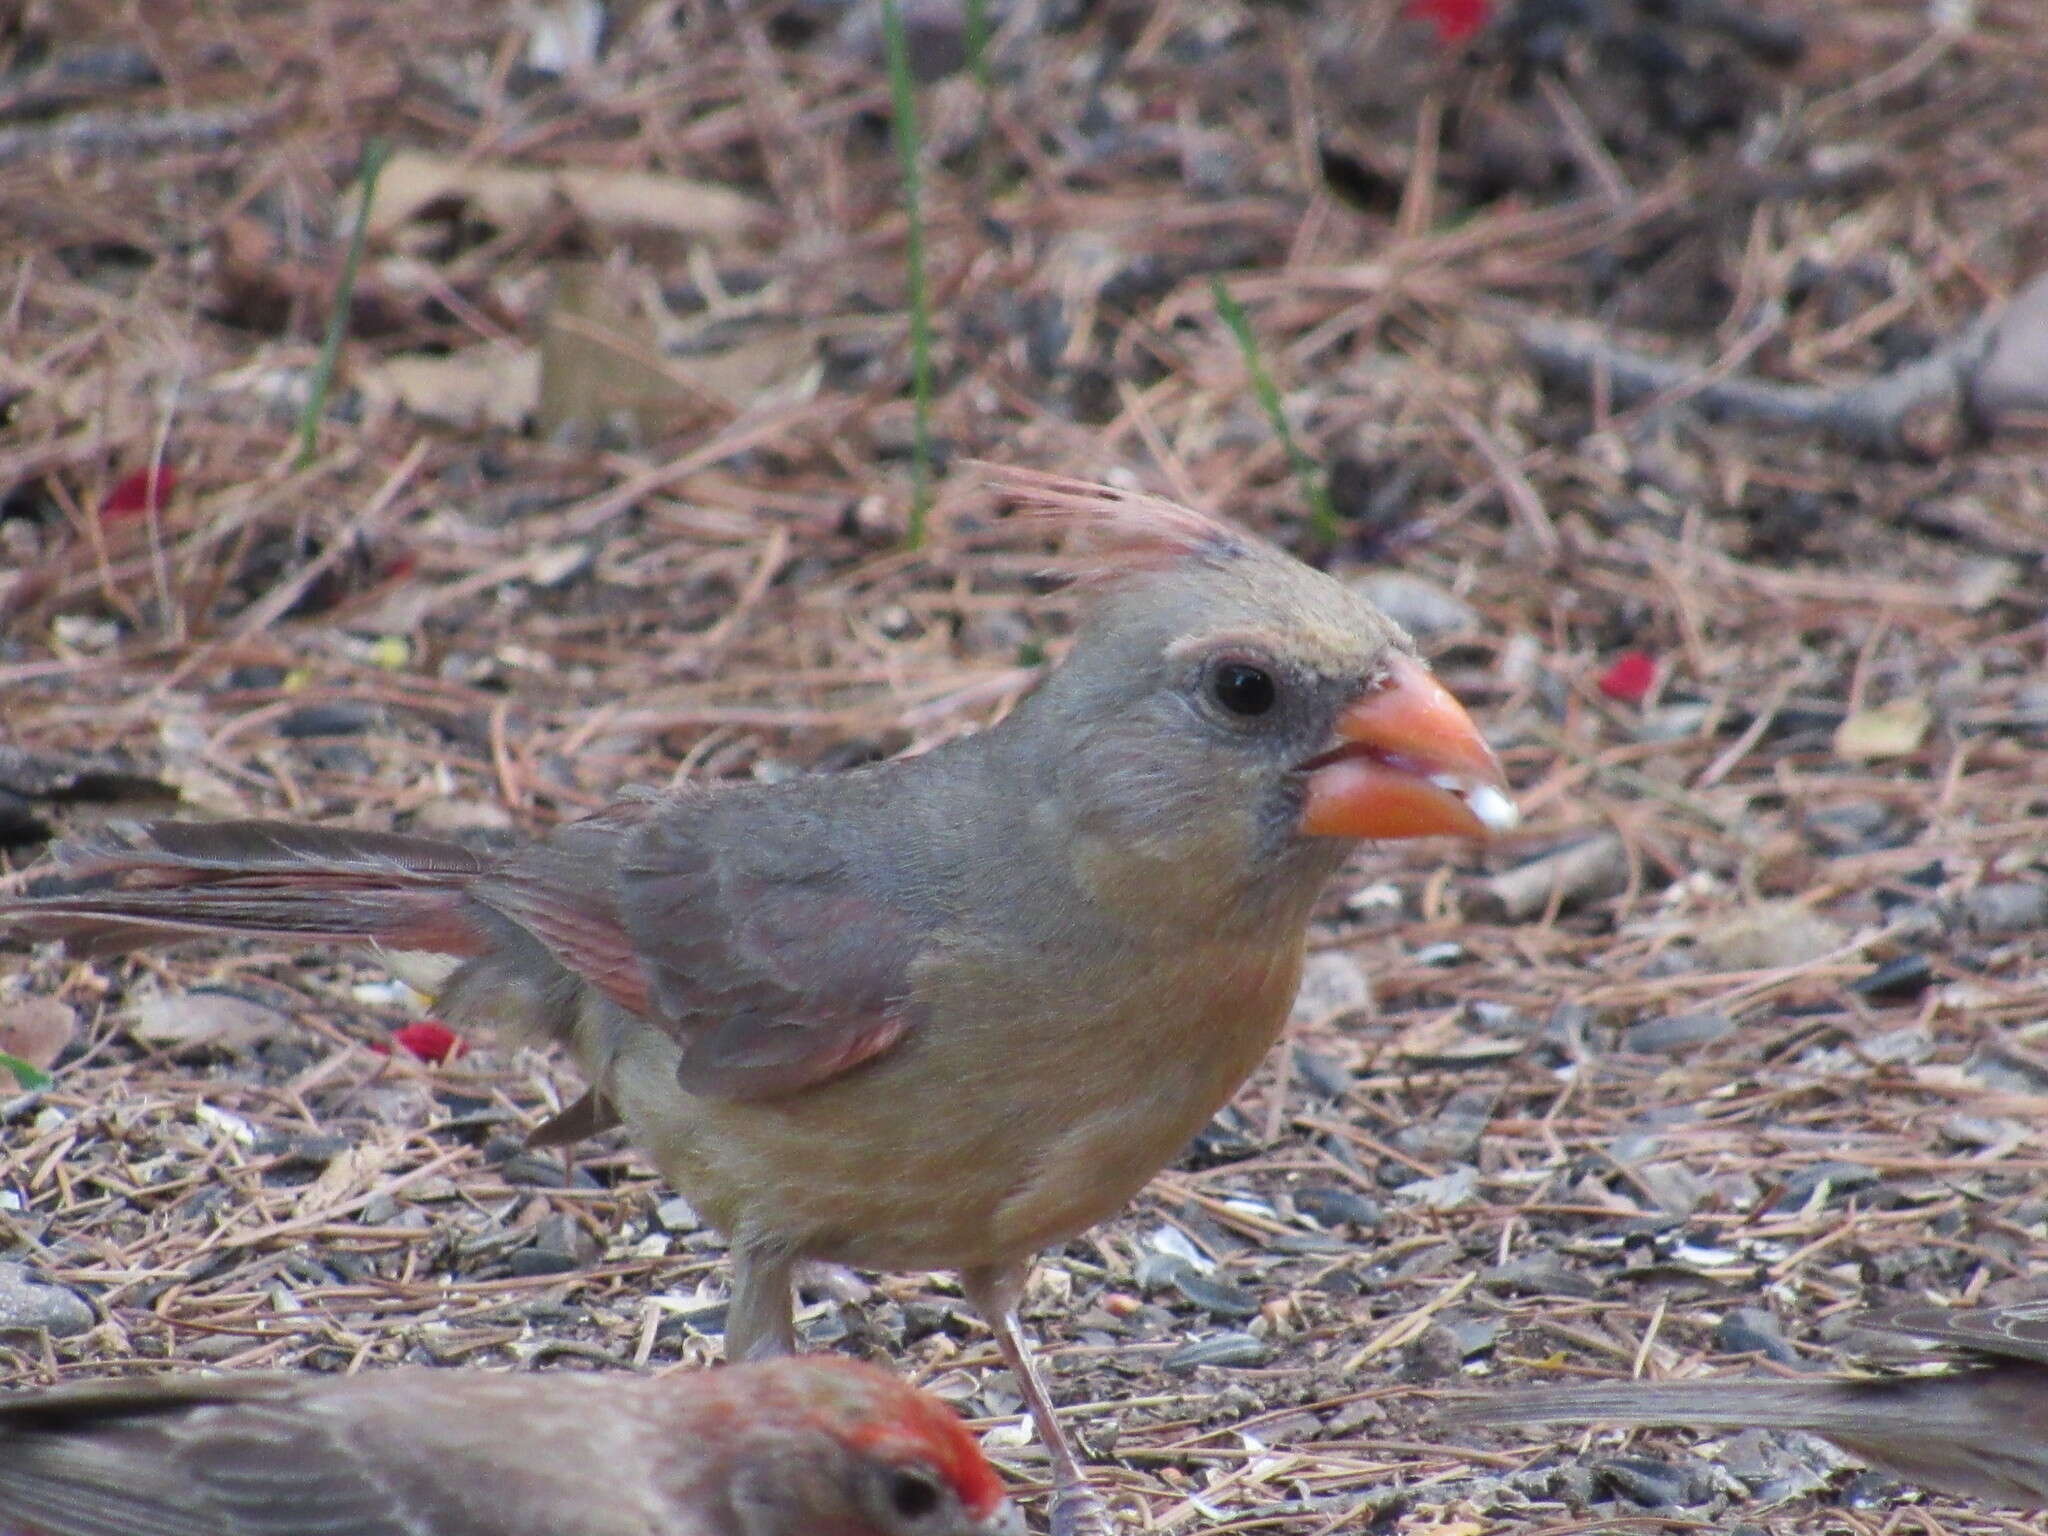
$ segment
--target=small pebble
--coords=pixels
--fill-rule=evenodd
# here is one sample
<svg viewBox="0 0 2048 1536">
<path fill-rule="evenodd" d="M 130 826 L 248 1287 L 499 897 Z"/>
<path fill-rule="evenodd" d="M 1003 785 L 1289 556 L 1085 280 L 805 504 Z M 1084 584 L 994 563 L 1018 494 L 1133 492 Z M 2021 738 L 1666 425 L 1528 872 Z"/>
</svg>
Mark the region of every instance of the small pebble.
<svg viewBox="0 0 2048 1536">
<path fill-rule="evenodd" d="M 1345 916 L 1355 921 L 1369 918 L 1398 918 L 1403 910 L 1403 897 L 1399 887 L 1389 882 L 1381 882 L 1358 889 L 1344 898 L 1341 906 Z"/>
<path fill-rule="evenodd" d="M 687 1199 L 677 1196 L 663 1201 L 657 1206 L 654 1213 L 657 1221 L 665 1231 L 674 1234 L 686 1234 L 696 1231 L 701 1225 L 701 1218 Z"/>
<path fill-rule="evenodd" d="M 1468 1204 L 1475 1198 L 1478 1180 L 1478 1170 L 1470 1165 L 1463 1165 L 1441 1176 L 1416 1180 L 1400 1185 L 1395 1193 L 1403 1202 L 1428 1210 L 1449 1210 Z"/>
<path fill-rule="evenodd" d="M 1432 1326 L 1445 1335 L 1458 1356 L 1460 1363 L 1477 1358 L 1491 1350 L 1505 1326 L 1503 1318 L 1478 1315 L 1462 1311 L 1439 1313 Z"/>
<path fill-rule="evenodd" d="M 1790 1364 L 1797 1360 L 1797 1354 L 1784 1337 L 1778 1319 L 1768 1311 L 1753 1307 L 1736 1307 L 1726 1313 L 1713 1334 L 1716 1352 L 1731 1354 L 1760 1354 L 1775 1362 Z"/>
<path fill-rule="evenodd" d="M 1685 1164 L 1676 1162 L 1645 1163 L 1634 1170 L 1636 1176 L 1661 1211 L 1683 1218 L 1690 1215 L 1712 1194 L 1712 1186 L 1699 1174 Z"/>
<path fill-rule="evenodd" d="M 1728 1015 L 1711 1009 L 1679 1013 L 1638 1023 L 1624 1031 L 1621 1044 L 1626 1051 L 1641 1055 L 1672 1054 L 1723 1039 L 1735 1030 L 1734 1022 Z"/>
<path fill-rule="evenodd" d="M 1528 1017 L 1511 1005 L 1488 1000 L 1472 1000 L 1465 1004 L 1466 1021 L 1474 1028 L 1483 1032 L 1521 1034 L 1529 1033 L 1533 1026 Z"/>
<path fill-rule="evenodd" d="M 1981 935 L 2024 933 L 2048 927 L 2048 884 L 2033 881 L 2015 880 L 1977 886 L 1963 894 L 1955 904 L 1956 916 L 1969 931 Z"/>
<path fill-rule="evenodd" d="M 1292 1196 L 1295 1209 L 1303 1216 L 1325 1227 L 1353 1226 L 1365 1230 L 1377 1228 L 1384 1219 L 1384 1209 L 1380 1204 L 1354 1190 L 1339 1186 L 1309 1186 L 1295 1191 Z"/>
<path fill-rule="evenodd" d="M 0 1333 L 46 1331 L 51 1337 L 72 1337 L 90 1330 L 96 1322 L 95 1310 L 83 1297 L 65 1287 L 44 1280 L 23 1264 L 0 1263 Z"/>
<path fill-rule="evenodd" d="M 282 687 L 287 677 L 287 668 L 272 664 L 252 664 L 233 668 L 227 675 L 226 684 L 230 689 L 251 691 L 270 690 Z"/>
<path fill-rule="evenodd" d="M 1933 983 L 1934 975 L 1931 963 L 1925 955 L 1916 953 L 1899 957 L 1882 965 L 1867 975 L 1850 984 L 1850 991 L 1871 1001 L 1897 1001 L 1915 997 Z"/>
<path fill-rule="evenodd" d="M 316 772 L 362 777 L 374 776 L 379 763 L 374 756 L 359 745 L 346 742 L 327 742 L 310 748 L 306 756 L 307 764 Z"/>
<path fill-rule="evenodd" d="M 278 734 L 288 739 L 300 739 L 357 734 L 378 722 L 379 712 L 376 706 L 350 702 L 306 705 L 284 717 L 276 727 Z"/>
<path fill-rule="evenodd" d="M 572 1217 L 565 1213 L 556 1213 L 543 1219 L 536 1225 L 532 1251 L 564 1259 L 570 1268 L 578 1268 L 595 1261 L 599 1256 L 598 1244 L 588 1231 Z"/>
<path fill-rule="evenodd" d="M 1256 1315 L 1259 1310 L 1258 1302 L 1234 1283 L 1215 1274 L 1205 1275 L 1186 1264 L 1176 1268 L 1171 1278 L 1173 1286 L 1185 1298 L 1220 1318 L 1246 1317 Z"/>
<path fill-rule="evenodd" d="M 1419 639 L 1426 640 L 1477 629 L 1481 623 L 1479 613 L 1468 603 L 1432 581 L 1409 572 L 1390 568 L 1366 572 L 1350 581 L 1351 589 L 1365 597 Z"/>
<path fill-rule="evenodd" d="M 1870 1167 L 1831 1159 L 1800 1169 L 1784 1182 L 1778 1198 L 1770 1208 L 1775 1211 L 1796 1211 L 1803 1208 L 1824 1183 L 1827 1187 L 1826 1202 L 1834 1204 L 1850 1193 L 1881 1183 L 1879 1174 Z"/>
<path fill-rule="evenodd" d="M 1808 825 L 1818 841 L 1832 851 L 1845 853 L 1863 851 L 1875 846 L 1890 829 L 1893 815 L 1887 806 L 1874 802 L 1852 802 L 1817 812 L 1809 818 Z"/>
<path fill-rule="evenodd" d="M 1331 1100 L 1342 1099 L 1349 1091 L 1353 1082 L 1352 1073 L 1340 1063 L 1327 1056 L 1297 1045 L 1293 1053 L 1293 1063 L 1299 1079 L 1313 1093 Z"/>
<path fill-rule="evenodd" d="M 1683 702 L 1658 707 L 1645 715 L 1635 724 L 1631 733 L 1636 740 L 1643 742 L 1663 742 L 1683 740 L 1694 736 L 1706 720 L 1711 708 L 1707 703 Z"/>
<path fill-rule="evenodd" d="M 512 1276 L 523 1278 L 536 1278 L 572 1272 L 580 1267 L 573 1256 L 535 1248 L 525 1248 L 514 1252 L 507 1258 L 507 1269 Z"/>
<path fill-rule="evenodd" d="M 1479 1283 L 1487 1288 L 1517 1295 L 1592 1298 L 1600 1293 L 1600 1285 L 1591 1277 L 1567 1268 L 1554 1255 L 1508 1261 L 1481 1273 Z"/>
<path fill-rule="evenodd" d="M 1858 1046 L 1858 1052 L 1865 1060 L 1875 1063 L 1918 1065 L 1931 1059 L 1937 1051 L 1937 1043 L 1929 1030 L 1916 1023 L 1864 1039 Z"/>
<path fill-rule="evenodd" d="M 1266 1364 L 1273 1356 L 1272 1347 L 1252 1335 L 1241 1333 L 1226 1333 L 1191 1342 L 1168 1355 L 1164 1363 L 1168 1370 L 1187 1370 L 1202 1366 L 1253 1367 Z"/>
<path fill-rule="evenodd" d="M 1646 1457 L 1614 1457 L 1601 1461 L 1597 1468 L 1604 1480 L 1618 1492 L 1633 1502 L 1651 1508 L 1681 1506 L 1691 1502 L 1694 1479 L 1678 1467 Z"/>
<path fill-rule="evenodd" d="M 1328 950 L 1315 953 L 1307 957 L 1292 1010 L 1293 1020 L 1298 1023 L 1323 1021 L 1371 1009 L 1372 1001 L 1370 983 L 1357 960 L 1342 951 Z"/>
<path fill-rule="evenodd" d="M 507 1184 L 543 1188 L 565 1188 L 569 1182 L 560 1160 L 550 1155 L 521 1150 L 506 1158 L 499 1165 L 499 1171 Z"/>
</svg>

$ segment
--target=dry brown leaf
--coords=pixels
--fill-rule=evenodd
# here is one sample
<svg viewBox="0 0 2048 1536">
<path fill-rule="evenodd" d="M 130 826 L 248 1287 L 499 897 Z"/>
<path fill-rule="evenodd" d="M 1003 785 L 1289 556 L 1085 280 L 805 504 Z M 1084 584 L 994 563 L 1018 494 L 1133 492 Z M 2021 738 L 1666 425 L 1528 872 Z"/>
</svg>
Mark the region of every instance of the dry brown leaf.
<svg viewBox="0 0 2048 1536">
<path fill-rule="evenodd" d="M 1906 756 L 1920 749 L 1931 726 L 1933 715 L 1927 702 L 1916 697 L 1905 697 L 1880 706 L 1860 710 L 1845 718 L 1835 731 L 1833 743 L 1836 754 L 1845 759 L 1864 761 Z"/>
<path fill-rule="evenodd" d="M 766 402 L 792 403 L 815 394 L 820 372 L 816 365 L 816 348 L 809 330 L 796 326 L 775 326 L 722 350 L 676 356 L 669 361 L 670 372 L 688 379 L 694 387 L 714 393 L 738 411 Z"/>
<path fill-rule="evenodd" d="M 291 1028 L 289 1020 L 278 1011 L 234 995 L 214 990 L 147 996 L 129 1007 L 124 1018 L 131 1036 L 146 1044 L 160 1048 L 185 1049 L 203 1045 L 229 1051 L 239 1051 Z"/>
<path fill-rule="evenodd" d="M 1727 971 L 1776 970 L 1812 963 L 1848 942 L 1847 930 L 1797 901 L 1764 902 L 1734 914 L 1697 934 L 1694 947 L 1719 970 Z"/>
<path fill-rule="evenodd" d="M 650 172 L 529 167 L 470 161 L 420 150 L 403 150 L 393 155 L 380 175 L 369 223 L 371 235 L 387 235 L 437 203 L 457 199 L 494 224 L 519 225 L 535 219 L 555 198 L 566 201 L 592 222 L 601 226 L 650 228 L 711 240 L 736 240 L 764 230 L 772 220 L 767 206 L 729 187 Z M 358 190 L 352 193 L 344 221 L 353 222 Z"/>
<path fill-rule="evenodd" d="M 535 349 L 514 342 L 494 341 L 448 356 L 403 353 L 362 371 L 355 377 L 369 410 L 398 407 L 418 417 L 467 431 L 486 426 L 518 431 L 535 412 L 541 395 L 541 360 Z"/>
<path fill-rule="evenodd" d="M 597 263 L 565 263 L 558 267 L 541 346 L 536 421 L 539 434 L 545 441 L 587 444 L 613 433 L 638 442 L 691 419 L 726 414 L 722 401 L 692 388 L 668 369 L 652 319 L 628 299 L 621 274 Z"/>
<path fill-rule="evenodd" d="M 0 1004 L 0 1056 L 11 1057 L 36 1070 L 48 1070 L 76 1034 L 77 1015 L 70 1006 L 53 998 L 29 997 Z M 0 1067 L 0 1089 L 23 1087 L 6 1067 Z"/>
</svg>

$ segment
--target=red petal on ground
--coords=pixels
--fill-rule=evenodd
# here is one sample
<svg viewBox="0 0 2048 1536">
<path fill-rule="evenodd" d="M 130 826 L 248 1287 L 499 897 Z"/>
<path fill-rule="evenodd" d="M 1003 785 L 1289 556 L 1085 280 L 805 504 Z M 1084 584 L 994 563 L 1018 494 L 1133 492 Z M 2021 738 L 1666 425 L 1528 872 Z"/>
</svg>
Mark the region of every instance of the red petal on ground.
<svg viewBox="0 0 2048 1536">
<path fill-rule="evenodd" d="M 1619 656 L 1598 679 L 1597 686 L 1602 694 L 1611 699 L 1626 703 L 1638 703 L 1647 695 L 1657 678 L 1658 664 L 1652 656 L 1642 651 L 1628 651 Z"/>
<path fill-rule="evenodd" d="M 466 1052 L 469 1045 L 458 1034 L 434 1020 L 422 1020 L 400 1027 L 392 1032 L 392 1042 L 420 1060 L 433 1064 L 441 1064 Z"/>
<path fill-rule="evenodd" d="M 116 482 L 104 498 L 99 509 L 102 520 L 117 520 L 160 510 L 177 484 L 177 473 L 168 465 L 154 465 L 129 473 Z"/>
<path fill-rule="evenodd" d="M 1457 45 L 1475 35 L 1486 23 L 1491 7 L 1490 0 L 1407 0 L 1404 10 L 1410 17 L 1431 21 L 1444 45 Z"/>
</svg>

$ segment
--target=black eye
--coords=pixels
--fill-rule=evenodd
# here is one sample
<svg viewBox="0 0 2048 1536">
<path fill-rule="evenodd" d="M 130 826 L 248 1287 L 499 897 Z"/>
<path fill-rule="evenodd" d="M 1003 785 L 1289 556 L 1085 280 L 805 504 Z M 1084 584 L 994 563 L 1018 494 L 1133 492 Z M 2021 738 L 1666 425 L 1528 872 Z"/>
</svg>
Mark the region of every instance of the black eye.
<svg viewBox="0 0 2048 1536">
<path fill-rule="evenodd" d="M 926 1474 L 908 1470 L 898 1470 L 891 1475 L 886 1495 L 892 1512 L 907 1521 L 921 1520 L 937 1511 L 941 1504 L 943 1496 L 938 1486 Z"/>
<path fill-rule="evenodd" d="M 1209 675 L 1208 689 L 1213 701 L 1228 713 L 1247 718 L 1264 715 L 1272 709 L 1277 699 L 1277 686 L 1270 672 L 1249 663 L 1231 661 L 1218 664 Z"/>
</svg>

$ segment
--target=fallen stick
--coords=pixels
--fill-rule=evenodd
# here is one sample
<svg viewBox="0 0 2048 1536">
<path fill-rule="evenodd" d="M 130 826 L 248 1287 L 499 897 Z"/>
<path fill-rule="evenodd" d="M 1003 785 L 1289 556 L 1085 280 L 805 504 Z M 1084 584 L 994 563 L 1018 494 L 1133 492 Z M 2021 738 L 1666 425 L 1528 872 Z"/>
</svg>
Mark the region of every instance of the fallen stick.
<svg viewBox="0 0 2048 1536">
<path fill-rule="evenodd" d="M 113 155 L 146 153 L 169 148 L 214 148 L 241 139 L 273 112 L 272 106 L 261 106 L 146 113 L 76 112 L 47 123 L 0 129 L 0 163 L 64 153 Z"/>
<path fill-rule="evenodd" d="M 1652 356 L 1617 345 L 1588 325 L 1527 317 L 1510 322 L 1522 345 L 1544 375 L 1590 394 L 1603 388 L 1618 407 L 1650 400 L 1663 407 L 1685 405 L 1713 418 L 1738 419 L 1787 430 L 1820 431 L 1865 454 L 1933 459 L 1953 453 L 1970 435 L 2037 424 L 2048 411 L 2048 275 L 2021 288 L 2007 304 L 1981 317 L 1931 355 L 1860 383 L 1835 388 L 1780 384 L 1738 376 L 1720 377 L 1694 363 Z"/>
<path fill-rule="evenodd" d="M 1463 903 L 1468 914 L 1483 922 L 1508 923 L 1525 921 L 1542 913 L 1555 896 L 1559 909 L 1618 892 L 1626 886 L 1629 864 L 1622 838 L 1612 833 L 1604 833 L 1552 851 L 1468 888 Z"/>
</svg>

